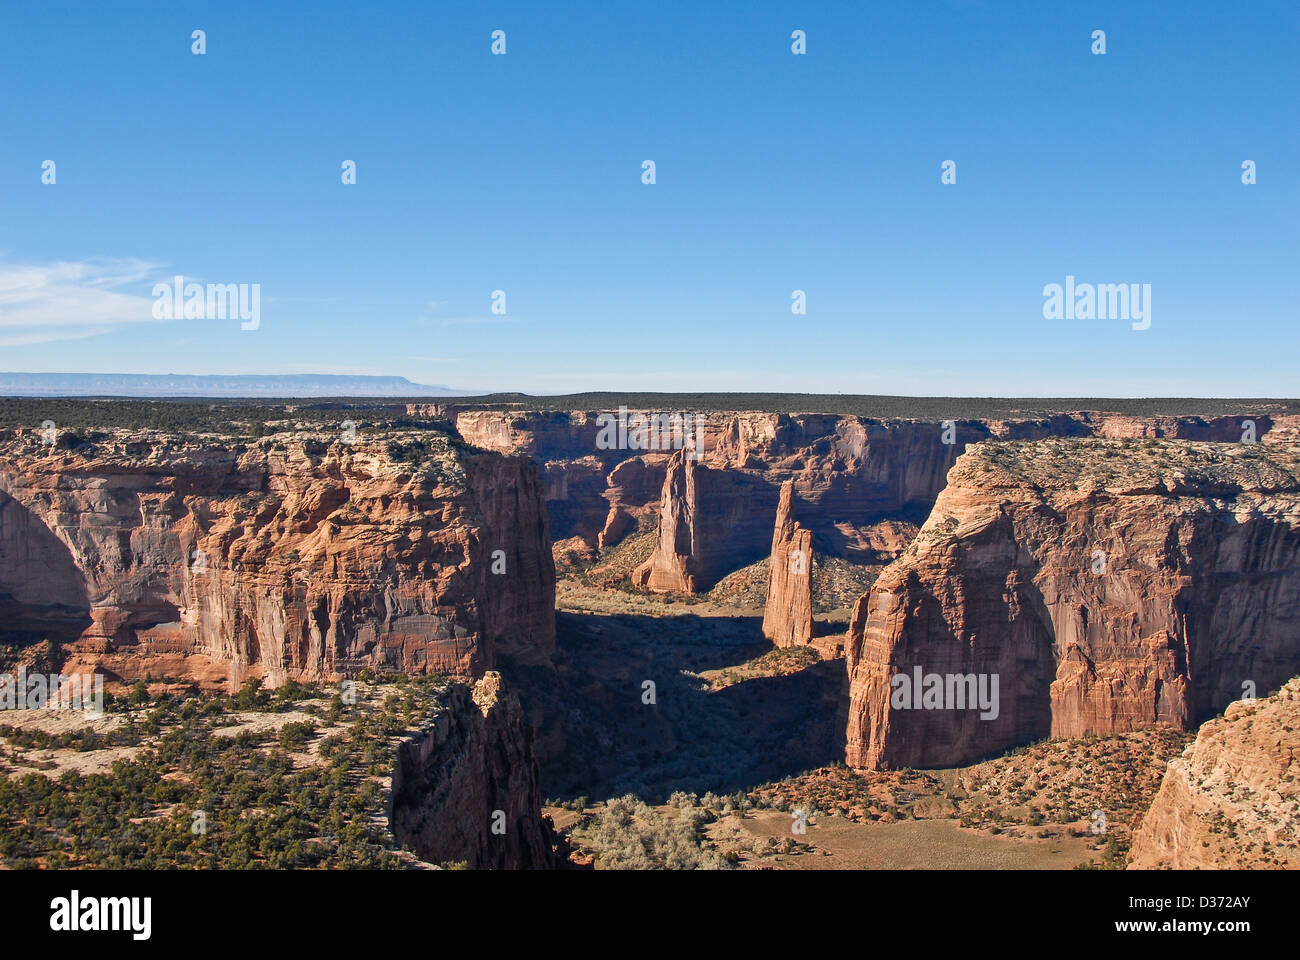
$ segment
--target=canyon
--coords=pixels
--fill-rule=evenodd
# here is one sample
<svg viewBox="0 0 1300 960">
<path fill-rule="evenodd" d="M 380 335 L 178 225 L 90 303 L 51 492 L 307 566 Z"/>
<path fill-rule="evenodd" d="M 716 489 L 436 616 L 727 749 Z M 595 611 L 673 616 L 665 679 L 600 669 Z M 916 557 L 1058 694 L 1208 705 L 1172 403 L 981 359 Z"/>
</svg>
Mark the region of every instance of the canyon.
<svg viewBox="0 0 1300 960">
<path fill-rule="evenodd" d="M 683 450 L 664 439 L 613 450 L 599 438 L 609 410 L 533 410 L 454 401 L 352 408 L 327 403 L 285 408 L 265 437 L 119 428 L 66 431 L 53 443 L 33 428 L 0 429 L 0 631 L 11 665 L 56 651 L 65 672 L 98 671 L 117 683 L 232 692 L 253 679 L 270 686 L 380 674 L 441 674 L 469 684 L 397 748 L 390 816 L 394 837 L 425 861 L 491 868 L 558 866 L 540 805 L 549 788 L 665 798 L 673 788 L 738 790 L 839 760 L 856 772 L 963 767 L 1031 743 L 1157 730 L 1191 731 L 1254 688 L 1273 691 L 1300 671 L 1300 416 L 1045 412 L 951 419 L 712 409 L 693 415 L 698 447 Z M 894 677 L 916 670 L 997 690 L 997 709 L 893 709 Z M 358 438 L 343 437 L 322 425 L 345 415 L 362 422 Z M 1151 819 L 1169 837 L 1189 830 L 1174 813 Z M 657 682 L 662 705 L 640 699 L 645 679 Z"/>
<path fill-rule="evenodd" d="M 887 419 L 851 415 L 749 411 L 704 411 L 693 418 L 702 441 L 694 459 L 667 446 L 657 450 L 599 449 L 600 412 L 480 409 L 451 403 L 406 405 L 407 415 L 445 418 L 468 443 L 486 449 L 525 454 L 536 459 L 545 481 L 551 532 L 558 550 L 571 550 L 587 559 L 621 541 L 643 516 L 659 524 L 659 542 L 651 561 L 634 576 L 638 585 L 657 592 L 703 593 L 731 571 L 761 559 L 770 549 L 773 519 L 783 483 L 790 480 L 801 526 L 810 532 L 818 553 L 877 568 L 895 560 L 929 512 L 958 456 L 973 443 L 1067 437 L 1170 439 L 1210 442 L 1240 442 L 1244 436 L 1266 442 L 1275 429 L 1279 438 L 1294 437 L 1300 417 L 1292 415 L 1212 416 L 1144 416 L 1088 411 L 996 419 Z M 654 417 L 654 411 L 632 410 L 628 416 Z"/>
<path fill-rule="evenodd" d="M 654 521 L 650 554 L 626 578 L 633 591 L 682 596 L 702 595 L 768 553 L 761 635 L 778 647 L 815 647 L 824 658 L 844 652 L 849 684 L 843 758 L 858 771 L 964 766 L 1045 739 L 1064 741 L 1158 729 L 1191 731 L 1252 688 L 1273 689 L 1300 671 L 1300 481 L 1295 418 L 1137 417 L 1081 413 L 1026 420 L 874 423 L 853 417 L 706 414 L 706 441 L 698 459 L 686 451 L 629 453 L 613 470 L 638 462 L 665 473 L 657 503 L 640 487 L 633 505 L 591 476 L 587 494 Z M 849 560 L 879 575 L 849 615 L 840 647 L 815 636 L 811 570 L 813 552 Z M 995 710 L 983 710 L 973 695 L 967 709 L 891 710 L 892 679 L 917 667 L 948 677 L 973 678 L 972 690 L 986 692 L 989 678 L 1002 681 Z M 492 442 L 548 456 L 547 476 L 564 476 L 570 461 L 520 414 Z M 619 539 L 594 525 L 567 531 L 604 552 Z M 574 485 L 547 488 L 569 517 L 600 515 L 601 510 L 574 510 Z M 503 420 L 480 411 L 471 419 L 474 431 Z M 792 554 L 809 557 L 807 575 L 791 562 Z M 538 420 L 552 428 L 566 417 L 549 413 Z"/>
</svg>

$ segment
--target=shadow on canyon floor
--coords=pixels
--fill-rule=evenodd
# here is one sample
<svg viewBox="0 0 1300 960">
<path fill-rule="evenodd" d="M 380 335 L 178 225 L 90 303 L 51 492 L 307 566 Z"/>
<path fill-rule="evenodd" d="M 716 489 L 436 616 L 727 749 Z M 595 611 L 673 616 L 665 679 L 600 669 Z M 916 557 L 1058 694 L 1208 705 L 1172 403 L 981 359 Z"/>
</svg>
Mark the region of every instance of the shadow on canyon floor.
<svg viewBox="0 0 1300 960">
<path fill-rule="evenodd" d="M 674 791 L 727 793 L 842 760 L 848 700 L 847 678 L 842 660 L 790 665 L 767 676 L 750 663 L 775 649 L 761 634 L 759 616 L 682 616 L 606 615 L 559 611 L 556 670 L 506 663 L 501 665 L 534 725 L 544 794 L 561 800 L 581 796 L 602 798 L 634 793 L 650 802 L 662 802 Z"/>
</svg>

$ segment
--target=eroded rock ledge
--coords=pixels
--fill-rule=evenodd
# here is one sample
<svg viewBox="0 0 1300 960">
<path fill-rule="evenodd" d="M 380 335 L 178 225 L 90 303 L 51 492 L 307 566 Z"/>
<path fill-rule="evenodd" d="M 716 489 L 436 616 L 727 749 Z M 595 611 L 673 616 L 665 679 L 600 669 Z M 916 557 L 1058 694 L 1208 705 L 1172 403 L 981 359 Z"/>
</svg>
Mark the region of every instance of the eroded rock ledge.
<svg viewBox="0 0 1300 960">
<path fill-rule="evenodd" d="M 1057 440 L 974 445 L 959 459 L 919 536 L 855 606 L 847 641 L 851 701 L 845 759 L 855 768 L 958 766 L 1034 739 L 1123 732 L 1165 723 L 1184 730 L 1241 697 L 1246 682 L 1267 691 L 1300 671 L 1300 454 L 1290 445 L 1217 444 L 1147 440 Z M 999 703 L 995 718 L 982 719 L 977 708 L 899 709 L 891 708 L 891 680 L 919 668 L 927 675 L 998 677 Z"/>
<path fill-rule="evenodd" d="M 1285 684 L 1277 695 L 1253 701 L 1239 701 L 1229 705 L 1222 718 L 1206 722 L 1181 757 L 1170 761 L 1159 791 L 1136 834 L 1129 861 L 1130 869 L 1300 868 L 1300 677 Z"/>
</svg>

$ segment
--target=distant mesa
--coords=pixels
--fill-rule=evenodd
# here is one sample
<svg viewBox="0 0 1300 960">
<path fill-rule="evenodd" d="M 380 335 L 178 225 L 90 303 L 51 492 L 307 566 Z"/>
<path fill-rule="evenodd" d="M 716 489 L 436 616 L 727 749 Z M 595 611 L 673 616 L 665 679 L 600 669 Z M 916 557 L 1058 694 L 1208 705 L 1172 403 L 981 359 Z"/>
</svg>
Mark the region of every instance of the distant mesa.
<svg viewBox="0 0 1300 960">
<path fill-rule="evenodd" d="M 172 375 L 92 373 L 9 373 L 0 373 L 0 395 L 35 397 L 186 397 L 223 398 L 382 397 L 450 396 L 460 393 L 445 386 L 419 384 L 398 376 L 362 376 L 314 374 L 286 375 Z"/>
</svg>

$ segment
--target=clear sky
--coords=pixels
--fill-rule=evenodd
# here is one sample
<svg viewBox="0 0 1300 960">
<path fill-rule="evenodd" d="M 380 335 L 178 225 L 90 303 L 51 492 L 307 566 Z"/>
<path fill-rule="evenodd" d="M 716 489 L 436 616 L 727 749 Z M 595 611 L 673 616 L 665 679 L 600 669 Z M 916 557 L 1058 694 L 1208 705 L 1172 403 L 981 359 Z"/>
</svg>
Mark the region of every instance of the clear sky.
<svg viewBox="0 0 1300 960">
<path fill-rule="evenodd" d="M 1300 355 L 1300 3 L 911 0 L 836 3 L 650 2 L 275 3 L 6 3 L 0 35 L 0 370 L 218 374 L 299 373 L 393 374 L 458 388 L 564 392 L 587 389 L 832 391 L 930 395 L 1295 396 Z M 221 319 L 154 320 L 152 285 L 180 273 L 199 282 L 261 284 L 261 327 Z M 1151 328 L 1135 332 L 1126 320 L 1045 320 L 1043 288 L 1070 275 L 1080 282 L 1151 284 Z M 806 30 L 807 55 L 791 53 L 792 30 Z M 807 315 L 791 314 L 794 289 L 806 290 Z M 357 184 L 341 184 L 342 161 L 356 161 Z M 206 30 L 206 54 L 192 54 L 192 30 Z M 506 315 L 491 313 L 492 291 L 506 291 Z M 506 31 L 506 55 L 490 53 L 495 29 Z M 1241 183 L 1243 160 L 1255 161 L 1257 184 Z M 957 183 L 941 184 L 943 161 L 956 162 Z M 642 161 L 656 162 L 656 184 L 642 184 Z M 1106 54 L 1091 54 L 1095 29 L 1106 31 Z M 43 161 L 55 160 L 56 183 L 42 184 Z"/>
</svg>

